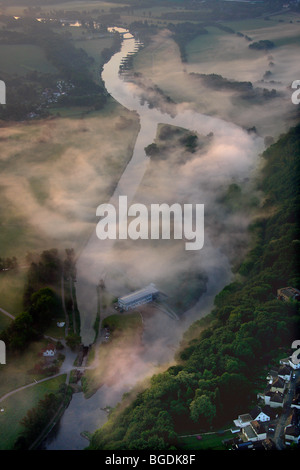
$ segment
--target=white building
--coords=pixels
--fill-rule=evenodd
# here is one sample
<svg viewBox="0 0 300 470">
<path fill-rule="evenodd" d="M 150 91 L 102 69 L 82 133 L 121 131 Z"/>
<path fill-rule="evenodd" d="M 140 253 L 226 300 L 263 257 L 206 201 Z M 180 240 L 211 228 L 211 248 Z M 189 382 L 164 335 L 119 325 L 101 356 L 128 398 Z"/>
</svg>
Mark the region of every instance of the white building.
<svg viewBox="0 0 300 470">
<path fill-rule="evenodd" d="M 53 357 L 55 355 L 56 351 L 56 349 L 54 345 L 53 344 L 49 344 L 46 349 L 43 350 L 43 356 L 46 357 Z"/>
<path fill-rule="evenodd" d="M 119 298 L 118 299 L 118 304 L 121 309 L 127 311 L 136 307 L 150 302 L 156 299 L 159 295 L 159 291 L 152 282 L 150 285 L 142 289 L 136 291 L 132 293 Z"/>
</svg>

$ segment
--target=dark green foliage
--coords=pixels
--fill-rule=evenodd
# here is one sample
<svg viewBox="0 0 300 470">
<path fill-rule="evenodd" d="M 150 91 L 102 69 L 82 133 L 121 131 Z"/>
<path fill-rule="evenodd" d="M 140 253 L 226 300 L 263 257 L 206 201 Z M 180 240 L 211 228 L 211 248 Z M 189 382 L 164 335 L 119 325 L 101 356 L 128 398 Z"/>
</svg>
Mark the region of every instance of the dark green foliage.
<svg viewBox="0 0 300 470">
<path fill-rule="evenodd" d="M 23 304 L 24 312 L 20 313 L 7 329 L 1 333 L 1 338 L 6 344 L 9 351 L 21 351 L 25 349 L 31 341 L 39 339 L 49 325 L 52 319 L 58 317 L 62 308 L 60 296 L 59 297 L 62 272 L 62 262 L 57 250 L 53 249 L 44 251 L 40 256 L 34 255 L 28 255 L 28 259 L 32 261 L 28 272 Z"/>
<path fill-rule="evenodd" d="M 35 408 L 29 409 L 25 417 L 20 422 L 24 428 L 17 440 L 14 447 L 15 450 L 26 450 L 39 436 L 44 430 L 47 425 L 57 412 L 62 404 L 67 405 L 71 397 L 72 393 L 70 388 L 68 388 L 66 384 L 62 384 L 58 392 L 46 394 L 44 398 L 39 400 L 38 404 Z"/>
<path fill-rule="evenodd" d="M 268 40 L 259 40 L 261 41 L 251 43 L 249 46 L 250 49 L 261 50 L 267 50 L 271 49 L 275 47 L 275 45 L 272 41 Z"/>
</svg>

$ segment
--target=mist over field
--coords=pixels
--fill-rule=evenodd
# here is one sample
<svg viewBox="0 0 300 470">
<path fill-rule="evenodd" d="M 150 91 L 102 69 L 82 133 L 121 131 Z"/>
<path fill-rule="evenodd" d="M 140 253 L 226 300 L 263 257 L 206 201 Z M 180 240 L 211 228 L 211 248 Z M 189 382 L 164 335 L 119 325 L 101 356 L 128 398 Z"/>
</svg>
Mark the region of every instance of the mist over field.
<svg viewBox="0 0 300 470">
<path fill-rule="evenodd" d="M 67 22 L 49 28 L 48 33 L 60 61 L 53 63 L 40 45 L 23 44 L 20 53 L 17 34 L 27 31 L 26 21 L 44 10 L 26 11 L 25 29 L 15 23 L 16 44 L 0 44 L 0 55 L 7 64 L 7 73 L 17 90 L 25 95 L 32 85 L 22 88 L 21 71 L 28 71 L 27 80 L 41 80 L 42 73 L 67 73 L 62 64 L 67 57 L 79 67 L 73 74 L 85 73 L 88 79 L 78 94 L 63 97 L 61 104 L 45 106 L 45 115 L 26 114 L 17 120 L 3 118 L 0 122 L 0 258 L 17 256 L 21 269 L 13 281 L 0 282 L 0 294 L 10 293 L 0 307 L 15 315 L 21 313 L 29 254 L 55 248 L 65 257 L 65 249 L 74 249 L 76 265 L 74 278 L 62 278 L 58 290 L 64 308 L 67 304 L 71 327 L 61 334 L 76 336 L 74 298 L 80 315 L 80 347 L 85 346 L 90 354 L 82 381 L 73 382 L 75 394 L 51 442 L 47 444 L 49 449 L 83 447 L 79 434 L 84 430 L 94 431 L 107 421 L 107 406 L 113 407 L 135 386 L 142 389 L 150 383 L 150 377 L 176 363 L 175 355 L 189 327 L 212 311 L 215 297 L 230 281 L 243 279 L 238 270 L 253 241 L 248 225 L 268 212 L 263 191 L 258 189 L 257 179 L 264 164 L 262 152 L 297 121 L 297 108 L 291 101 L 293 81 L 299 79 L 299 21 L 265 20 L 261 17 L 222 23 L 207 20 L 206 31 L 187 37 L 175 28 L 185 20 L 169 23 L 168 14 L 191 14 L 180 7 L 128 8 L 124 5 L 96 1 L 86 4 L 86 12 L 81 1 L 74 3 L 88 23 L 73 27 Z M 172 226 L 170 240 L 150 240 L 150 217 L 152 204 L 204 205 L 204 246 L 198 250 L 186 250 L 186 243 L 197 240 L 173 239 Z M 119 196 L 127 196 L 129 205 L 142 204 L 148 211 L 148 239 L 100 240 L 97 236 L 97 207 L 107 203 L 117 205 Z M 117 298 L 144 287 L 153 282 L 162 294 L 160 301 L 139 307 L 132 312 L 120 312 L 114 308 Z M 124 39 L 131 56 L 122 62 L 123 73 L 119 75 L 118 39 L 115 44 L 110 31 L 115 19 L 126 28 L 131 21 L 138 40 L 135 45 Z M 27 350 L 25 373 L 20 364 L 14 364 L 4 392 L 31 380 L 29 363 L 39 352 Z M 56 14 L 74 19 L 73 2 L 65 2 Z M 62 60 L 57 32 L 71 41 Z M 104 17 L 105 30 L 98 30 L 88 17 Z M 272 41 L 270 49 L 250 48 L 249 44 Z M 107 338 L 104 326 L 112 317 L 116 322 Z M 68 374 L 74 365 L 69 356 L 61 371 Z M 11 14 L 13 6 L 0 6 L 0 13 Z M 50 16 L 60 5 L 44 6 Z M 0 17 L 4 40 L 7 18 Z M 100 94 L 102 98 L 96 104 L 89 99 Z M 101 82 L 94 95 L 90 93 L 97 81 Z M 26 397 L 18 403 L 26 412 Z M 131 313 L 137 317 L 129 325 Z M 12 376 L 17 373 L 20 378 L 15 382 Z M 51 87 L 58 81 L 51 78 Z M 31 396 L 30 405 L 37 405 Z M 16 11 L 24 14 L 19 5 Z"/>
</svg>

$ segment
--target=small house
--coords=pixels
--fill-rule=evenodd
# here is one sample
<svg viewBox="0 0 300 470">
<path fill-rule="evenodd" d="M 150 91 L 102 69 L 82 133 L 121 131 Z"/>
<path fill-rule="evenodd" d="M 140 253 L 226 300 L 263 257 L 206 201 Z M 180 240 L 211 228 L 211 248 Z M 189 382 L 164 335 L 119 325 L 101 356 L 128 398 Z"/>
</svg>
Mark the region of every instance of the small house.
<svg viewBox="0 0 300 470">
<path fill-rule="evenodd" d="M 242 432 L 247 439 L 249 441 L 250 441 L 254 442 L 263 440 L 267 438 L 267 434 L 265 425 L 262 423 L 257 422 L 259 421 L 251 421 L 249 425 L 245 426 L 242 430 Z"/>
<path fill-rule="evenodd" d="M 266 414 L 264 410 L 259 406 L 257 406 L 251 410 L 250 413 L 251 416 L 253 421 L 264 422 L 270 421 L 270 416 Z"/>
<path fill-rule="evenodd" d="M 56 353 L 56 349 L 54 345 L 52 344 L 48 344 L 46 348 L 42 351 L 44 357 L 53 357 L 55 354 Z"/>
<path fill-rule="evenodd" d="M 278 376 L 271 385 L 270 390 L 272 392 L 277 392 L 284 393 L 285 387 L 286 387 L 286 383 L 285 380 Z"/>
</svg>

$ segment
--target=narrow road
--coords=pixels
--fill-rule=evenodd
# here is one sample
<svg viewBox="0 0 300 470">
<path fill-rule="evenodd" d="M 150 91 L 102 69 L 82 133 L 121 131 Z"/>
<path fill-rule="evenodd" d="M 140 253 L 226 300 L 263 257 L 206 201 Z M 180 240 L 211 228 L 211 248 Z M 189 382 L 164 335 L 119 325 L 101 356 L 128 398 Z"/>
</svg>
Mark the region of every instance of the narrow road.
<svg viewBox="0 0 300 470">
<path fill-rule="evenodd" d="M 15 318 L 15 316 L 14 316 L 5 310 L 1 308 L 0 307 L 0 311 L 7 316 L 14 320 Z"/>
<path fill-rule="evenodd" d="M 59 373 L 52 376 L 51 377 L 47 377 L 31 383 L 18 388 L 7 393 L 1 397 L 0 398 L 0 402 L 4 401 L 7 398 L 15 393 L 28 388 L 45 381 L 52 379 L 61 375 L 62 375 L 62 372 L 59 372 Z"/>
<path fill-rule="evenodd" d="M 290 415 L 292 410 L 290 406 L 291 406 L 292 401 L 294 394 L 297 380 L 300 375 L 300 371 L 295 371 L 296 378 L 291 380 L 289 383 L 287 394 L 285 398 L 283 412 L 278 421 L 275 432 L 274 437 L 274 441 L 277 449 L 282 450 L 286 449 L 284 441 L 282 437 L 284 433 L 284 429 L 287 423 L 287 420 Z"/>
</svg>

